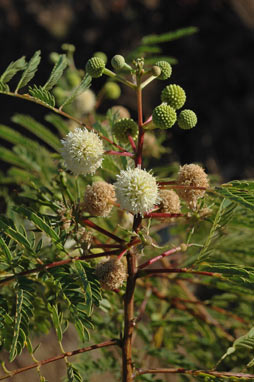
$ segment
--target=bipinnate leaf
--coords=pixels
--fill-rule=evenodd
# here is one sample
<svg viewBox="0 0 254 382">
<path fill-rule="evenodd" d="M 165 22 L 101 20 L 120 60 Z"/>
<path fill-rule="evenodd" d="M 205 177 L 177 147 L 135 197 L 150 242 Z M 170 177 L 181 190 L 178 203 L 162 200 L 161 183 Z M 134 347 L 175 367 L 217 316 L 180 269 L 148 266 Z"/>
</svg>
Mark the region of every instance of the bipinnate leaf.
<svg viewBox="0 0 254 382">
<path fill-rule="evenodd" d="M 15 61 L 10 63 L 0 78 L 0 82 L 4 84 L 8 83 L 15 75 L 18 71 L 25 70 L 27 64 L 24 56 Z"/>
<path fill-rule="evenodd" d="M 58 115 L 52 113 L 45 115 L 45 120 L 53 125 L 58 131 L 61 136 L 64 137 L 69 133 L 69 128 L 65 121 Z"/>
<path fill-rule="evenodd" d="M 42 87 L 43 90 L 47 90 L 48 91 L 54 87 L 57 83 L 61 77 L 65 68 L 67 67 L 68 62 L 65 54 L 60 54 L 58 60 L 54 66 L 49 78 L 46 83 Z"/>
<path fill-rule="evenodd" d="M 12 254 L 8 246 L 5 241 L 1 236 L 0 238 L 0 247 L 2 250 L 5 256 L 6 262 L 9 264 L 11 264 L 12 260 Z"/>
<path fill-rule="evenodd" d="M 61 343 L 63 336 L 62 326 L 61 324 L 62 318 L 61 314 L 58 310 L 58 309 L 57 305 L 53 305 L 52 307 L 49 303 L 48 307 L 51 313 L 51 317 L 53 322 L 54 328 L 55 328 L 59 343 L 60 341 Z"/>
<path fill-rule="evenodd" d="M 68 363 L 67 370 L 67 381 L 70 382 L 83 382 L 83 379 L 76 367 L 75 367 L 70 363 Z"/>
<path fill-rule="evenodd" d="M 33 56 L 28 63 L 26 68 L 22 75 L 22 76 L 16 88 L 15 92 L 18 92 L 18 90 L 27 85 L 34 76 L 36 72 L 41 59 L 41 55 L 40 57 L 41 51 L 39 50 L 35 52 Z"/>
<path fill-rule="evenodd" d="M 183 37 L 189 35 L 199 32 L 197 27 L 190 26 L 192 27 L 182 28 L 175 31 L 169 32 L 162 34 L 157 35 L 155 34 L 144 36 L 142 39 L 142 44 L 157 44 L 172 41 Z"/>
<path fill-rule="evenodd" d="M 28 115 L 19 114 L 16 114 L 12 117 L 12 121 L 22 126 L 35 135 L 51 147 L 55 149 L 57 151 L 59 151 L 60 146 L 60 142 L 58 138 L 53 134 L 49 131 L 49 129 L 44 126 L 40 123 L 35 120 L 35 119 Z"/>
<path fill-rule="evenodd" d="M 92 78 L 90 75 L 86 74 L 80 83 L 76 88 L 74 88 L 70 95 L 59 108 L 61 109 L 65 106 L 73 102 L 73 101 L 77 96 L 81 94 L 87 89 L 90 87 Z"/>
<path fill-rule="evenodd" d="M 27 239 L 23 234 L 19 232 L 11 222 L 11 221 L 3 216 L 0 216 L 0 233 L 1 231 L 3 232 L 9 237 L 15 241 L 19 244 L 24 248 L 26 248 L 29 252 L 33 252 L 31 245 Z"/>
<path fill-rule="evenodd" d="M 35 84 L 33 87 L 29 87 L 29 94 L 35 98 L 48 105 L 52 107 L 56 106 L 55 105 L 55 97 L 47 90 L 40 86 L 38 88 Z"/>
<path fill-rule="evenodd" d="M 253 212 L 254 208 L 254 181 L 234 180 L 236 181 L 231 181 L 231 182 L 215 188 L 215 191 L 225 198 L 226 198 L 235 202 L 243 206 L 252 210 Z"/>
</svg>

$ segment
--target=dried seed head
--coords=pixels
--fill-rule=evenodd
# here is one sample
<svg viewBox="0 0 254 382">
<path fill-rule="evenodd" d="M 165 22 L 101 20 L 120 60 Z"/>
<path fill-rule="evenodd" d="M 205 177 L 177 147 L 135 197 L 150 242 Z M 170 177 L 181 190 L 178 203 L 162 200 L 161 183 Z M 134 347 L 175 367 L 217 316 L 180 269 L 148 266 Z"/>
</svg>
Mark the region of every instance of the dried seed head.
<svg viewBox="0 0 254 382">
<path fill-rule="evenodd" d="M 175 110 L 170 106 L 165 104 L 162 104 L 154 108 L 152 115 L 152 120 L 154 124 L 157 128 L 166 129 L 170 128 L 175 124 L 177 117 Z"/>
<path fill-rule="evenodd" d="M 99 280 L 103 289 L 113 290 L 117 289 L 122 286 L 123 282 L 126 280 L 127 276 L 126 268 L 122 262 L 120 261 L 122 260 L 115 259 L 111 259 L 109 260 L 101 263 L 97 265 L 96 271 L 96 275 Z"/>
<path fill-rule="evenodd" d="M 86 64 L 86 71 L 91 77 L 96 78 L 101 77 L 104 71 L 105 67 L 105 63 L 103 59 L 98 57 L 93 57 L 89 59 Z"/>
<path fill-rule="evenodd" d="M 181 108 L 184 104 L 186 100 L 186 97 L 184 89 L 178 85 L 174 84 L 172 84 L 167 86 L 162 90 L 161 97 L 162 102 L 165 102 L 176 110 Z"/>
<path fill-rule="evenodd" d="M 178 185 L 198 187 L 205 187 L 205 188 L 209 187 L 209 183 L 207 175 L 201 166 L 194 164 L 187 164 L 179 168 L 177 179 L 177 183 Z M 195 209 L 197 204 L 198 199 L 204 196 L 206 190 L 192 189 L 186 188 L 182 188 L 177 190 L 177 192 L 181 198 L 187 202 L 191 208 Z"/>
<path fill-rule="evenodd" d="M 160 190 L 160 192 L 159 194 L 161 199 L 160 208 L 160 212 L 165 213 L 170 213 L 175 214 L 180 213 L 181 209 L 180 205 L 180 201 L 179 197 L 175 191 L 171 190 L 165 190 Z"/>
<path fill-rule="evenodd" d="M 171 66 L 168 62 L 164 61 L 159 61 L 154 64 L 154 65 L 159 67 L 161 69 L 161 73 L 157 78 L 157 79 L 164 80 L 168 79 L 171 75 L 172 71 L 172 67 Z"/>
<path fill-rule="evenodd" d="M 112 133 L 120 142 L 127 143 L 129 142 L 128 138 L 129 134 L 133 139 L 137 138 L 138 131 L 138 127 L 136 123 L 133 119 L 129 118 L 122 118 L 118 120 L 117 120 L 113 127 Z"/>
<path fill-rule="evenodd" d="M 182 129 L 188 130 L 194 127 L 197 123 L 197 117 L 195 113 L 191 110 L 187 109 L 183 110 L 182 110 L 179 115 L 177 120 L 178 126 Z"/>
<path fill-rule="evenodd" d="M 115 201 L 115 195 L 114 186 L 108 183 L 102 181 L 98 181 L 91 186 L 87 186 L 84 198 L 84 207 L 91 215 L 104 217 L 108 216 L 113 206 L 112 201 Z"/>
</svg>

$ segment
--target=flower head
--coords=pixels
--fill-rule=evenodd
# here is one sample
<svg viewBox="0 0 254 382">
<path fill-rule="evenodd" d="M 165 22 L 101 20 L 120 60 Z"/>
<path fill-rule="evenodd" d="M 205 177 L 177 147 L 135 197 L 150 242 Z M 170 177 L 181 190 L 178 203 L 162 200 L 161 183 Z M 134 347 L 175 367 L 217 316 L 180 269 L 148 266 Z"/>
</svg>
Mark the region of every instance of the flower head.
<svg viewBox="0 0 254 382">
<path fill-rule="evenodd" d="M 162 102 L 165 102 L 176 110 L 181 108 L 184 104 L 186 100 L 186 97 L 184 89 L 178 85 L 174 84 L 170 84 L 164 88 L 161 94 L 161 98 Z"/>
<path fill-rule="evenodd" d="M 93 57 L 89 59 L 86 64 L 86 71 L 91 77 L 96 78 L 101 77 L 104 71 L 105 67 L 105 62 L 102 58 L 98 57 Z"/>
<path fill-rule="evenodd" d="M 186 110 L 182 110 L 179 115 L 177 120 L 178 126 L 182 129 L 188 130 L 194 127 L 197 123 L 197 118 L 196 113 L 189 109 L 184 109 Z"/>
<path fill-rule="evenodd" d="M 102 142 L 96 133 L 90 132 L 86 129 L 77 128 L 72 132 L 68 133 L 65 139 L 61 140 L 63 147 L 61 152 L 66 164 L 67 168 L 72 171 L 74 175 L 78 175 L 83 174 L 83 175 L 92 174 L 101 166 L 103 158 L 103 146 Z"/>
<path fill-rule="evenodd" d="M 181 209 L 180 205 L 180 201 L 179 197 L 175 191 L 171 190 L 165 190 L 167 189 L 163 190 L 160 190 L 160 192 L 159 194 L 161 199 L 160 208 L 160 212 L 167 213 L 175 214 L 180 213 Z"/>
<path fill-rule="evenodd" d="M 156 66 L 157 66 L 161 69 L 161 73 L 160 74 L 157 78 L 157 79 L 164 80 L 168 79 L 171 75 L 172 71 L 172 67 L 171 66 L 168 62 L 164 61 L 159 61 L 154 64 Z"/>
<path fill-rule="evenodd" d="M 121 208 L 125 209 L 135 214 L 141 213 L 141 215 L 147 212 L 153 208 L 155 204 L 159 201 L 158 188 L 155 178 L 148 172 L 144 170 L 137 168 L 133 169 L 129 169 L 121 171 L 119 175 L 117 175 L 117 180 L 115 184 L 115 188 L 117 199 L 120 204 Z"/>
<path fill-rule="evenodd" d="M 138 127 L 136 123 L 133 119 L 129 118 L 122 118 L 118 120 L 117 120 L 113 126 L 113 133 L 120 142 L 127 143 L 129 142 L 128 138 L 129 134 L 133 139 L 137 139 Z"/>
<path fill-rule="evenodd" d="M 105 217 L 108 216 L 113 206 L 111 202 L 115 200 L 115 195 L 114 186 L 106 182 L 102 181 L 97 181 L 91 186 L 87 186 L 84 198 L 84 206 L 87 211 L 91 214 L 95 216 L 101 216 Z"/>
<path fill-rule="evenodd" d="M 127 276 L 126 269 L 125 265 L 119 260 L 117 259 L 111 259 L 109 260 L 101 263 L 97 265 L 96 272 L 96 274 L 100 282 L 102 287 L 105 289 L 113 290 L 117 289 L 122 286 L 123 282 L 125 281 Z"/>
<path fill-rule="evenodd" d="M 175 110 L 170 106 L 165 104 L 162 104 L 154 108 L 152 115 L 152 120 L 154 124 L 157 128 L 163 129 L 167 129 L 172 127 L 175 124 L 177 117 Z"/>
</svg>

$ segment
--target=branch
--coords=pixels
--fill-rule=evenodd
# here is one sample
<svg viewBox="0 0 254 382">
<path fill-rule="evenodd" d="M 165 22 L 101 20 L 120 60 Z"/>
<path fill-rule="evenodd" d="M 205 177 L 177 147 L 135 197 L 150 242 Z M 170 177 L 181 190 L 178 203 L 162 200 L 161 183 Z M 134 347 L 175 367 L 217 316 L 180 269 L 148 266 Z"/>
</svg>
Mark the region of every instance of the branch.
<svg viewBox="0 0 254 382">
<path fill-rule="evenodd" d="M 106 230 L 100 227 L 88 219 L 80 219 L 79 223 L 85 225 L 86 225 L 109 237 L 116 241 L 120 243 L 125 243 L 125 241 L 117 236 Z"/>
<path fill-rule="evenodd" d="M 151 269 L 138 271 L 137 276 L 136 274 L 137 279 L 139 277 L 147 276 L 160 273 L 185 273 L 196 274 L 213 277 L 219 278 L 223 280 L 224 280 L 223 276 L 221 274 L 212 272 L 202 271 L 197 271 L 187 268 L 173 268 L 167 269 L 161 268 L 163 269 Z"/>
<path fill-rule="evenodd" d="M 11 378 L 16 375 L 23 372 L 39 367 L 43 366 L 49 363 L 57 361 L 66 357 L 70 357 L 79 354 L 93 350 L 97 349 L 114 345 L 116 345 L 120 346 L 120 344 L 119 340 L 115 340 L 113 339 L 97 344 L 93 345 L 83 348 L 75 350 L 70 352 L 66 352 L 62 354 L 40 361 L 39 361 L 28 366 L 11 371 L 7 374 L 3 376 L 0 377 L 0 380 Z"/>
<path fill-rule="evenodd" d="M 109 151 L 105 151 L 104 154 L 105 155 L 113 155 L 122 156 L 129 157 L 133 158 L 134 156 L 134 154 L 127 151 L 120 152 L 111 150 L 107 150 Z"/>
<path fill-rule="evenodd" d="M 144 216 L 144 218 L 173 218 L 182 217 L 186 217 L 186 214 L 180 213 L 168 213 L 156 212 L 152 212 L 150 213 L 146 213 Z"/>
<path fill-rule="evenodd" d="M 189 370 L 182 368 L 151 368 L 149 369 L 137 369 L 135 373 L 135 377 L 139 375 L 148 374 L 186 374 L 194 376 L 204 376 L 227 377 L 234 377 L 247 380 L 253 380 L 254 376 L 254 374 L 247 374 L 234 372 L 230 372 L 206 370 Z"/>
</svg>

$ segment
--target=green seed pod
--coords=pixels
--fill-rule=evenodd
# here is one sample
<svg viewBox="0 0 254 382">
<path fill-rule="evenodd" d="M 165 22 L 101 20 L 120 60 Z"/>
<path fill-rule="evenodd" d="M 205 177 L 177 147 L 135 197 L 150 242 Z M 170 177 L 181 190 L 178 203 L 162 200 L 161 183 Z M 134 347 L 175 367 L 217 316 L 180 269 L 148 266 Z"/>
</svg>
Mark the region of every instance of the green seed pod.
<svg viewBox="0 0 254 382">
<path fill-rule="evenodd" d="M 170 106 L 165 104 L 164 104 L 157 106 L 153 111 L 152 116 L 152 120 L 154 124 L 157 128 L 166 129 L 170 128 L 175 124 L 177 117 L 175 110 Z"/>
<path fill-rule="evenodd" d="M 197 117 L 195 113 L 191 110 L 187 109 L 183 110 L 182 110 L 179 115 L 177 121 L 179 128 L 187 130 L 193 128 L 197 123 Z"/>
<path fill-rule="evenodd" d="M 120 70 L 124 67 L 125 63 L 125 58 L 121 55 L 115 55 L 111 60 L 111 64 L 114 69 L 116 70 Z"/>
<path fill-rule="evenodd" d="M 165 102 L 176 110 L 181 108 L 184 104 L 186 100 L 186 97 L 184 89 L 178 85 L 174 84 L 172 84 L 167 86 L 162 90 L 161 97 L 162 102 Z"/>
<path fill-rule="evenodd" d="M 104 86 L 103 90 L 106 98 L 114 100 L 119 98 L 121 94 L 121 89 L 119 85 L 115 82 L 112 81 L 108 81 Z"/>
<path fill-rule="evenodd" d="M 164 80 L 168 79 L 171 75 L 172 71 L 172 67 L 171 66 L 168 62 L 164 61 L 159 61 L 155 63 L 155 66 L 157 66 L 161 69 L 161 73 L 157 78 L 157 79 Z"/>
<path fill-rule="evenodd" d="M 138 131 L 138 127 L 136 123 L 133 119 L 129 118 L 121 118 L 114 124 L 113 129 L 113 135 L 120 141 L 124 143 L 128 143 L 129 142 L 128 138 L 129 134 L 134 140 L 137 136 Z"/>
<path fill-rule="evenodd" d="M 103 73 L 105 68 L 105 63 L 101 58 L 97 57 L 91 57 L 87 62 L 86 67 L 86 71 L 91 77 L 96 78 L 100 77 Z"/>
<path fill-rule="evenodd" d="M 107 58 L 106 54 L 103 52 L 99 51 L 94 53 L 94 57 L 95 57 L 99 58 L 103 60 L 106 66 L 106 64 L 108 59 Z"/>
</svg>

